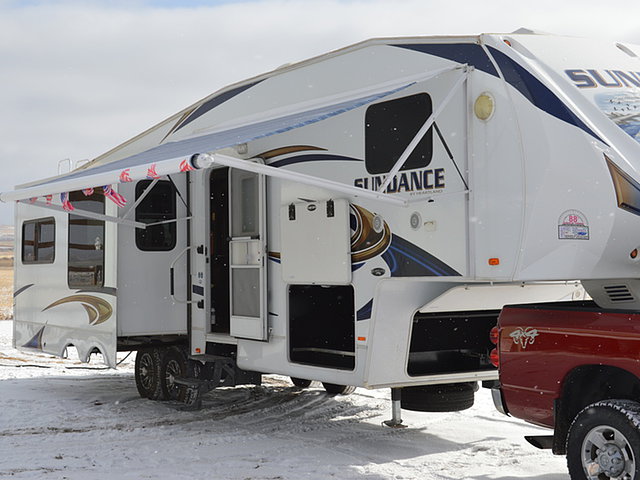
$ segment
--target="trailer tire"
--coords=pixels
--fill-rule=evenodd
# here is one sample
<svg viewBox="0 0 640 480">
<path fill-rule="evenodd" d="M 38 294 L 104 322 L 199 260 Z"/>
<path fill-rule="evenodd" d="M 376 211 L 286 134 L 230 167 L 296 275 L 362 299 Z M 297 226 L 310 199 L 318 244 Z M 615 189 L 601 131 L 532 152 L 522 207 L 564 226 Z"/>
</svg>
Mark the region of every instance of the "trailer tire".
<svg viewBox="0 0 640 480">
<path fill-rule="evenodd" d="M 294 377 L 290 377 L 291 380 L 294 385 L 295 386 L 302 389 L 306 389 L 307 388 L 311 385 L 312 381 L 310 380 Z"/>
<path fill-rule="evenodd" d="M 356 387 L 352 386 L 348 386 L 323 382 L 322 384 L 326 392 L 333 395 L 349 395 L 354 392 Z"/>
<path fill-rule="evenodd" d="M 604 478 L 623 478 L 631 480 L 640 480 L 640 403 L 628 400 L 605 400 L 586 406 L 575 418 L 570 426 L 567 441 L 567 465 L 572 480 L 588 480 Z"/>
<path fill-rule="evenodd" d="M 160 355 L 157 349 L 153 348 L 140 349 L 136 354 L 135 367 L 135 381 L 138 392 L 141 397 L 156 400 L 161 396 L 160 375 Z"/>
<path fill-rule="evenodd" d="M 401 408 L 407 410 L 425 412 L 443 412 L 460 411 L 470 408 L 474 403 L 474 393 L 477 386 L 476 382 L 467 382 L 463 383 L 419 386 L 402 388 L 401 397 Z"/>
<path fill-rule="evenodd" d="M 174 384 L 174 377 L 188 377 L 188 362 L 183 350 L 178 347 L 170 347 L 163 350 L 160 355 L 160 382 L 161 394 L 159 399 L 164 400 L 173 400 L 183 402 L 185 398 L 187 390 L 185 386 Z"/>
</svg>

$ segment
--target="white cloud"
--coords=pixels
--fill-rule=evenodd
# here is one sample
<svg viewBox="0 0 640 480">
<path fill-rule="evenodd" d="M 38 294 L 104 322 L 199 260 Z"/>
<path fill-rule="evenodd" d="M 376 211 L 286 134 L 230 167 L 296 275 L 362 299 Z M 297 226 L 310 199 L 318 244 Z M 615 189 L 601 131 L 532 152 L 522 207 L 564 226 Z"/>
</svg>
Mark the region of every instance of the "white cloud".
<svg viewBox="0 0 640 480">
<path fill-rule="evenodd" d="M 0 2 L 0 161 L 5 173 L 0 180 L 0 191 L 9 189 L 15 184 L 55 174 L 57 160 L 70 156 L 73 160 L 94 157 L 223 86 L 291 62 L 375 36 L 466 33 L 513 30 L 522 26 L 557 33 L 608 38 L 640 43 L 637 22 L 640 6 L 628 5 L 620 13 L 596 1 L 540 1 L 532 8 L 528 3 L 499 0 L 492 2 L 407 0 L 403 1 L 301 1 L 267 0 L 206 7 L 165 9 L 145 7 L 143 2 L 110 4 L 106 2 L 57 2 L 18 8 L 16 2 Z M 0 223 L 12 222 L 7 206 L 0 207 Z"/>
</svg>

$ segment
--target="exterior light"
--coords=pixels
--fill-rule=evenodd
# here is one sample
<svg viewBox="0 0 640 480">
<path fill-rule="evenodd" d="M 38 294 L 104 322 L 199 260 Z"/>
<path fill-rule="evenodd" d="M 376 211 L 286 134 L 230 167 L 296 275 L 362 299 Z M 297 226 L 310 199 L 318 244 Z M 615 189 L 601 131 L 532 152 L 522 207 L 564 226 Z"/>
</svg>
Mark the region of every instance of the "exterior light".
<svg viewBox="0 0 640 480">
<path fill-rule="evenodd" d="M 477 118 L 483 121 L 488 121 L 492 116 L 495 110 L 495 102 L 493 96 L 486 91 L 478 96 L 474 104 L 474 112 Z"/>
</svg>

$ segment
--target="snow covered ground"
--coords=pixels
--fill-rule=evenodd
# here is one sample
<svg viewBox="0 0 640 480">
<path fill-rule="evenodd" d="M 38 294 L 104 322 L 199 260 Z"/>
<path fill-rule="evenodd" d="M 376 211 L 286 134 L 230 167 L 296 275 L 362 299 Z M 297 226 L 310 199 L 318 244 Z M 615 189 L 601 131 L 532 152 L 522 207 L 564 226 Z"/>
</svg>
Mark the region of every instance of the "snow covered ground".
<svg viewBox="0 0 640 480">
<path fill-rule="evenodd" d="M 133 380 L 133 354 L 116 370 L 105 370 L 97 362 L 86 365 L 45 355 L 20 353 L 11 347 L 12 321 L 0 321 L 0 479 L 197 479 L 251 480 L 354 479 L 391 480 L 498 479 L 531 478 L 546 480 L 567 480 L 565 459 L 530 447 L 522 437 L 527 434 L 545 434 L 549 432 L 506 417 L 494 410 L 488 390 L 480 389 L 474 408 L 458 413 L 431 414 L 402 411 L 407 429 L 387 429 L 380 424 L 390 416 L 388 392 L 359 389 L 349 397 L 330 397 L 320 387 L 301 390 L 292 387 L 285 377 L 266 376 L 262 387 L 220 389 L 206 395 L 202 411 L 182 412 L 177 405 L 140 399 Z"/>
</svg>

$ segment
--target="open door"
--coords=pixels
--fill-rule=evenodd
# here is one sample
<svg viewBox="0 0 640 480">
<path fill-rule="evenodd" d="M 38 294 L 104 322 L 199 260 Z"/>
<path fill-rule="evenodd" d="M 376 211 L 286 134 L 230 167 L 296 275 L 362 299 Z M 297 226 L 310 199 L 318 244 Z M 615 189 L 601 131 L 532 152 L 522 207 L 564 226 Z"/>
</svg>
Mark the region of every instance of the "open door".
<svg viewBox="0 0 640 480">
<path fill-rule="evenodd" d="M 189 177 L 190 189 L 190 196 L 189 201 L 192 219 L 190 221 L 190 241 L 183 253 L 189 253 L 190 273 L 187 284 L 189 289 L 186 302 L 190 309 L 190 322 L 189 329 L 190 349 L 192 356 L 206 353 L 206 337 L 209 329 L 210 307 L 210 296 L 208 292 L 210 283 L 209 270 L 209 254 L 208 246 L 209 226 L 206 220 L 210 212 L 206 200 L 208 193 L 208 189 L 206 172 L 191 172 Z"/>
<path fill-rule="evenodd" d="M 250 172 L 232 169 L 229 177 L 230 195 L 230 236 L 229 249 L 230 267 L 229 276 L 230 298 L 230 335 L 236 337 L 257 340 L 268 340 L 267 321 L 266 270 L 265 263 L 266 241 L 265 176 Z"/>
</svg>

